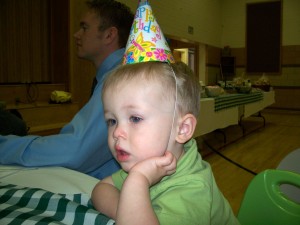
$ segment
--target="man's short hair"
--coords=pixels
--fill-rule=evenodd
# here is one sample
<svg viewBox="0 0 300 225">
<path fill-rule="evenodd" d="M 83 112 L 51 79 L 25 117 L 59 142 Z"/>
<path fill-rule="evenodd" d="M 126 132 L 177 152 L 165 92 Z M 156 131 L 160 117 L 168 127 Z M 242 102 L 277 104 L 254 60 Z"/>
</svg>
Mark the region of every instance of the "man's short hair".
<svg viewBox="0 0 300 225">
<path fill-rule="evenodd" d="M 133 22 L 134 16 L 129 7 L 124 4 L 114 0 L 93 0 L 91 1 L 87 1 L 87 5 L 91 11 L 92 10 L 99 16 L 100 20 L 100 26 L 98 30 L 103 31 L 110 27 L 115 27 L 118 29 L 119 43 L 120 49 L 126 46 L 129 35 L 130 30 Z"/>
</svg>

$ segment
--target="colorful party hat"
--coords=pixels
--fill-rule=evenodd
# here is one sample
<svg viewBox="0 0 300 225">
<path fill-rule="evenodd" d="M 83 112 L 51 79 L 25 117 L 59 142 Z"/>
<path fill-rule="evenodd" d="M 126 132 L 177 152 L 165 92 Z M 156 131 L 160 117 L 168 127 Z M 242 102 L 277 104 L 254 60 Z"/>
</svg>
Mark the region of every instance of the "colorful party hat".
<svg viewBox="0 0 300 225">
<path fill-rule="evenodd" d="M 140 0 L 132 27 L 130 33 L 125 52 L 123 60 L 123 64 L 130 64 L 142 62 L 154 61 L 158 61 L 171 63 L 175 62 L 167 42 L 154 16 L 152 9 L 147 0 Z"/>
</svg>

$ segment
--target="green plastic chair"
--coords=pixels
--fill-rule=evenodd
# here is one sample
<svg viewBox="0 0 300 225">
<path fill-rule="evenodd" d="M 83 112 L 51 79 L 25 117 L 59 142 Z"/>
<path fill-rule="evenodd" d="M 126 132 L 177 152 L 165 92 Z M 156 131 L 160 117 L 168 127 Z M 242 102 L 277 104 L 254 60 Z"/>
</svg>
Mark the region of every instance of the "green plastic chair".
<svg viewBox="0 0 300 225">
<path fill-rule="evenodd" d="M 300 225 L 300 204 L 290 199 L 281 192 L 280 187 L 281 184 L 289 184 L 300 188 L 300 174 L 289 171 L 277 170 L 265 170 L 254 177 L 247 188 L 238 213 L 238 219 L 242 225 Z"/>
</svg>

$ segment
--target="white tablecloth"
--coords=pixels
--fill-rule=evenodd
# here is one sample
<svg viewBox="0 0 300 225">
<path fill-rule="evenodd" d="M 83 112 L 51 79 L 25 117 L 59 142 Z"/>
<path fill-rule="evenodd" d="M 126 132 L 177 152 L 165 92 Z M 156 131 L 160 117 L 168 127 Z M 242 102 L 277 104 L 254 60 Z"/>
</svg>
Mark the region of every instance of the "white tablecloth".
<svg viewBox="0 0 300 225">
<path fill-rule="evenodd" d="M 263 92 L 263 100 L 247 104 L 243 105 L 242 114 L 243 112 L 243 117 L 246 118 L 262 110 L 275 102 L 275 95 L 274 91 L 270 91 L 268 92 Z"/>
<path fill-rule="evenodd" d="M 238 124 L 241 117 L 245 118 L 250 116 L 260 111 L 275 102 L 275 95 L 273 90 L 269 92 L 263 92 L 263 99 L 259 101 L 254 102 L 228 108 L 217 111 L 215 111 L 215 102 L 214 98 L 201 98 L 200 111 L 199 115 L 197 119 L 198 120 L 196 128 L 194 134 L 194 138 L 211 132 L 217 129 L 221 129 L 229 126 Z"/>
<path fill-rule="evenodd" d="M 6 166 L 0 165 L 0 182 L 18 185 L 21 186 L 39 188 L 56 193 L 69 194 L 85 193 L 90 195 L 94 187 L 99 180 L 95 178 L 85 174 L 76 171 L 61 167 L 51 167 L 31 168 L 15 166 Z"/>
<path fill-rule="evenodd" d="M 226 109 L 221 110 L 216 112 L 215 109 L 215 105 L 214 98 L 204 98 L 202 99 L 201 100 L 200 111 L 199 115 L 197 119 L 198 120 L 196 128 L 194 133 L 194 137 L 197 137 L 213 131 L 217 129 L 224 128 L 231 125 L 238 124 L 238 108 L 237 106 Z"/>
</svg>

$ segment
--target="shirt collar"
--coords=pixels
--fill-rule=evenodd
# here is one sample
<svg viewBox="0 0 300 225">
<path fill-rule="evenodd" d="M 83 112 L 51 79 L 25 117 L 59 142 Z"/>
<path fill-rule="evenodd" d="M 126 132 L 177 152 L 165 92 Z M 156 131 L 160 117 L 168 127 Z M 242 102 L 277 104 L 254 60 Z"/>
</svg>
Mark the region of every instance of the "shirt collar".
<svg viewBox="0 0 300 225">
<path fill-rule="evenodd" d="M 103 62 L 97 70 L 96 78 L 98 82 L 101 82 L 104 77 L 104 76 L 107 72 L 111 70 L 119 64 L 121 64 L 122 60 L 125 50 L 125 48 L 122 48 L 117 50 L 108 56 Z"/>
</svg>

